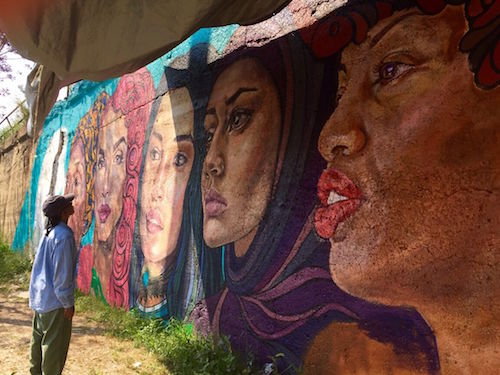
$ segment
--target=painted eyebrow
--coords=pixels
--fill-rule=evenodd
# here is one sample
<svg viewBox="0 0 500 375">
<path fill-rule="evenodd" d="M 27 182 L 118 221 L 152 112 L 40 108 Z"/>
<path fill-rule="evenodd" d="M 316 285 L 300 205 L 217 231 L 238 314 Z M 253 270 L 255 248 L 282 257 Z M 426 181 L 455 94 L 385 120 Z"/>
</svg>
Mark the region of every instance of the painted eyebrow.
<svg viewBox="0 0 500 375">
<path fill-rule="evenodd" d="M 230 97 L 225 101 L 226 106 L 227 105 L 231 104 L 243 93 L 247 92 L 251 92 L 258 91 L 257 88 L 251 88 L 241 87 Z"/>
<path fill-rule="evenodd" d="M 183 135 L 179 135 L 174 138 L 174 141 L 178 143 L 184 141 L 189 141 L 193 143 L 194 143 L 194 140 L 192 135 L 190 134 L 185 134 Z"/>
<path fill-rule="evenodd" d="M 155 131 L 153 131 L 151 135 L 156 137 L 156 139 L 157 137 L 159 141 L 162 141 L 163 139 L 162 135 L 158 133 Z"/>
<path fill-rule="evenodd" d="M 205 115 L 216 115 L 216 111 L 214 107 L 210 107 L 212 108 L 207 109 L 205 113 Z"/>
<path fill-rule="evenodd" d="M 122 137 L 114 144 L 113 149 L 113 150 L 117 150 L 115 149 L 122 143 L 126 143 L 126 141 L 124 137 Z"/>
<path fill-rule="evenodd" d="M 407 13 L 400 16 L 393 20 L 390 24 L 385 27 L 375 35 L 372 39 L 369 44 L 369 48 L 372 49 L 388 32 L 390 30 L 404 19 L 411 16 L 415 15 L 419 15 L 422 14 L 417 11 L 413 11 L 408 13 Z"/>
</svg>

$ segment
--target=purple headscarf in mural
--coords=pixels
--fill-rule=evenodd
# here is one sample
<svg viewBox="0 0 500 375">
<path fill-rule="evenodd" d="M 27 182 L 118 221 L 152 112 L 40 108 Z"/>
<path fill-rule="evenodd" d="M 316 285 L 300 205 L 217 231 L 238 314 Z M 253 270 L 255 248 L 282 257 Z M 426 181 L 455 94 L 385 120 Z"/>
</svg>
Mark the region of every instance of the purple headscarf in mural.
<svg viewBox="0 0 500 375">
<path fill-rule="evenodd" d="M 393 343 L 397 351 L 415 355 L 416 361 L 424 355 L 427 361 L 424 365 L 432 372 L 439 367 L 433 333 L 414 309 L 398 309 L 370 304 L 345 293 L 333 283 L 328 268 L 329 243 L 315 233 L 312 223 L 316 201 L 316 185 L 325 164 L 317 149 L 317 140 L 322 127 L 333 109 L 336 80 L 336 65 L 336 60 L 321 62 L 315 60 L 296 35 L 292 34 L 259 48 L 236 51 L 219 64 L 218 73 L 236 60 L 248 57 L 257 58 L 273 77 L 280 96 L 283 116 L 281 153 L 282 157 L 274 193 L 254 239 L 246 254 L 240 258 L 236 256 L 233 243 L 224 246 L 224 264 L 226 287 L 220 292 L 204 301 L 212 332 L 229 336 L 234 348 L 239 351 L 252 353 L 258 362 L 270 362 L 270 357 L 283 353 L 276 361 L 280 369 L 293 374 L 300 366 L 304 355 L 315 334 L 332 322 L 354 322 L 376 340 Z M 202 311 L 200 305 L 193 315 L 195 322 L 202 322 L 197 315 Z"/>
</svg>

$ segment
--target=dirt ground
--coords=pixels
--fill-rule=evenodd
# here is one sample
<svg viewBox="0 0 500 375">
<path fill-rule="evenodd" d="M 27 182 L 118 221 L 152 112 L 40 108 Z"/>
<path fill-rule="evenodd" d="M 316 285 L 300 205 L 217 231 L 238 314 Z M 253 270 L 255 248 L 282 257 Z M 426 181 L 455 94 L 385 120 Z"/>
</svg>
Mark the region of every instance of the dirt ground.
<svg viewBox="0 0 500 375">
<path fill-rule="evenodd" d="M 72 336 L 67 360 L 63 375 L 111 375 L 115 374 L 126 375 L 131 374 L 158 375 L 167 373 L 164 367 L 149 353 L 144 349 L 135 347 L 132 342 L 120 340 L 105 335 L 95 323 L 76 311 L 74 316 Z M 29 374 L 29 345 L 31 334 L 32 311 L 28 308 L 28 292 L 11 288 L 0 289 L 0 375 L 20 375 Z"/>
</svg>

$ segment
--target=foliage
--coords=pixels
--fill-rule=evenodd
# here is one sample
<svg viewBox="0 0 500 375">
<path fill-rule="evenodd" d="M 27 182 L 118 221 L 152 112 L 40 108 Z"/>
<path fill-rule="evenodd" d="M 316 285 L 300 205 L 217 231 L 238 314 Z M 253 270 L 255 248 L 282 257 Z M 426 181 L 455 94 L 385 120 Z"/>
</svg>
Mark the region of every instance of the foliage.
<svg viewBox="0 0 500 375">
<path fill-rule="evenodd" d="M 159 321 L 152 320 L 138 332 L 137 340 L 159 356 L 169 370 L 174 374 L 259 374 L 258 368 L 251 361 L 245 362 L 242 358 L 231 351 L 231 347 L 228 339 L 224 337 L 218 340 L 201 337 L 193 333 L 191 326 L 172 319 L 166 325 Z"/>
<path fill-rule="evenodd" d="M 12 79 L 12 69 L 7 60 L 7 53 L 12 52 L 13 50 L 7 38 L 5 33 L 0 30 L 0 79 Z M 9 93 L 7 89 L 0 89 L 0 96 L 6 95 Z"/>
<path fill-rule="evenodd" d="M 21 128 L 26 126 L 29 116 L 29 110 L 26 105 L 25 101 L 17 101 L 17 112 L 15 117 L 13 121 L 13 126 L 7 126 L 0 130 L 0 143 L 7 139 L 14 134 Z"/>
<path fill-rule="evenodd" d="M 141 318 L 135 310 L 129 312 L 107 306 L 97 299 L 77 292 L 76 305 L 76 310 L 83 312 L 96 322 L 107 332 L 112 335 L 120 338 L 133 340 L 140 345 L 145 347 L 157 355 L 162 363 L 166 366 L 170 374 L 246 374 L 250 375 L 262 373 L 251 360 L 246 361 L 231 350 L 230 341 L 226 338 L 215 340 L 197 335 L 192 329 L 191 325 L 173 319 L 166 323 L 160 320 L 148 320 Z"/>
<path fill-rule="evenodd" d="M 13 252 L 7 242 L 0 236 L 0 282 L 8 282 L 17 281 L 25 285 L 29 279 L 29 273 L 31 269 L 31 262 L 27 253 L 19 252 Z"/>
</svg>

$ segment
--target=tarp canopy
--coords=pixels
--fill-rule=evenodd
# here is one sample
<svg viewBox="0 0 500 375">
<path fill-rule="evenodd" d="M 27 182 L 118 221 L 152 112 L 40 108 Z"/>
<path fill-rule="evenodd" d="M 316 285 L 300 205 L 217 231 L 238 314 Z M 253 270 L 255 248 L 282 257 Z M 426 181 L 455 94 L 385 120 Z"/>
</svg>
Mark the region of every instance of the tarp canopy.
<svg viewBox="0 0 500 375">
<path fill-rule="evenodd" d="M 22 56 L 43 66 L 37 66 L 30 76 L 31 82 L 27 88 L 28 94 L 36 93 L 35 97 L 31 98 L 35 120 L 44 118 L 55 101 L 59 88 L 82 79 L 99 81 L 132 72 L 163 55 L 200 28 L 234 24 L 252 24 L 271 16 L 290 1 L 287 0 L 71 0 L 0 0 L 0 30 L 6 33 L 10 42 Z"/>
<path fill-rule="evenodd" d="M 83 79 L 92 80 L 102 80 L 123 75 L 136 70 L 166 53 L 199 28 L 225 25 L 234 23 L 243 24 L 255 23 L 268 17 L 285 5 L 289 0 L 100 0 L 0 0 L 0 29 L 6 33 L 10 41 L 23 57 L 37 62 L 54 72 L 60 80 L 67 82 Z"/>
</svg>

